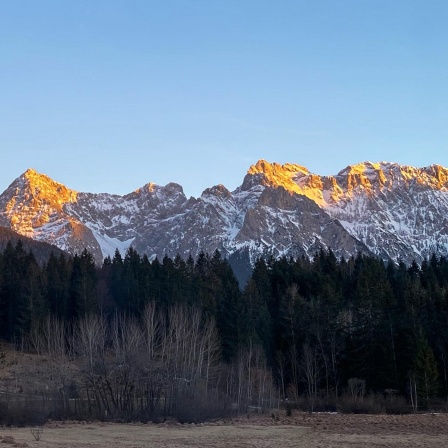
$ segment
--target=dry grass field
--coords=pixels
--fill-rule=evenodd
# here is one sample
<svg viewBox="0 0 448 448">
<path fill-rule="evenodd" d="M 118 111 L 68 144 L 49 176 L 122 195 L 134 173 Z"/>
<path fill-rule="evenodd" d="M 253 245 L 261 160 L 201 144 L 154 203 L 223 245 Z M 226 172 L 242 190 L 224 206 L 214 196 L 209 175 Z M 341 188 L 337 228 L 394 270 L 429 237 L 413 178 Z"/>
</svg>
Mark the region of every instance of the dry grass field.
<svg viewBox="0 0 448 448">
<path fill-rule="evenodd" d="M 58 448 L 87 447 L 108 448 L 122 447 L 137 448 L 182 448 L 186 447 L 209 448 L 234 448 L 253 447 L 272 448 L 276 447 L 289 448 L 327 448 L 332 447 L 345 448 L 386 447 L 390 448 L 418 447 L 427 448 L 448 446 L 448 414 L 390 416 L 380 415 L 302 414 L 298 413 L 287 419 L 281 419 L 276 425 L 271 418 L 242 418 L 227 422 L 218 422 L 199 425 L 182 425 L 174 423 L 154 424 L 127 424 L 52 422 L 45 426 L 40 440 L 36 442 L 29 428 L 0 428 L 0 436 L 5 446 L 19 446 Z"/>
</svg>

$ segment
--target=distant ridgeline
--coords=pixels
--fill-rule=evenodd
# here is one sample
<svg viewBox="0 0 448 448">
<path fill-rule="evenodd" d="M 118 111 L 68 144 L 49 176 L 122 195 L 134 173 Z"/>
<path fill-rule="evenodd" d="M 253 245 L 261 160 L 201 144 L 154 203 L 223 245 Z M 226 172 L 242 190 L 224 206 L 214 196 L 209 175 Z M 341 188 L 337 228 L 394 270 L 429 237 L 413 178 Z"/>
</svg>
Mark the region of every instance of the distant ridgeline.
<svg viewBox="0 0 448 448">
<path fill-rule="evenodd" d="M 74 322 L 88 315 L 100 314 L 110 320 L 118 312 L 140 319 L 148 302 L 163 311 L 180 304 L 199 310 L 202 316 L 215 322 L 219 339 L 220 359 L 225 363 L 232 363 L 241 351 L 248 348 L 259 347 L 272 371 L 278 386 L 298 393 L 310 393 L 327 396 L 338 396 L 352 378 L 364 380 L 368 390 L 381 391 L 393 389 L 407 395 L 410 378 L 420 389 L 425 387 L 422 378 L 429 378 L 430 388 L 421 392 L 428 397 L 435 395 L 446 398 L 448 391 L 448 259 L 441 257 L 423 261 L 422 265 L 386 264 L 378 258 L 364 255 L 338 260 L 332 252 L 322 250 L 311 260 L 305 256 L 296 260 L 285 258 L 256 261 L 248 283 L 242 292 L 228 261 L 217 250 L 212 256 L 201 252 L 196 259 L 189 257 L 186 261 L 179 257 L 150 260 L 130 248 L 123 258 L 117 250 L 113 258 L 107 257 L 101 267 L 97 266 L 92 255 L 86 251 L 72 257 L 53 251 L 44 263 L 39 264 L 27 250 L 28 242 L 4 245 L 4 237 L 7 233 L 2 229 L 0 234 L 3 248 L 0 259 L 0 337 L 10 341 L 26 338 L 35 326 L 50 314 L 65 322 Z M 314 369 L 311 373 L 304 370 L 308 363 Z"/>
<path fill-rule="evenodd" d="M 14 247 L 20 240 L 24 251 L 28 252 L 31 251 L 39 264 L 42 264 L 47 261 L 51 253 L 58 256 L 65 252 L 53 245 L 43 242 L 37 241 L 19 234 L 5 227 L 0 226 L 0 251 L 4 251 L 9 241 Z"/>
</svg>

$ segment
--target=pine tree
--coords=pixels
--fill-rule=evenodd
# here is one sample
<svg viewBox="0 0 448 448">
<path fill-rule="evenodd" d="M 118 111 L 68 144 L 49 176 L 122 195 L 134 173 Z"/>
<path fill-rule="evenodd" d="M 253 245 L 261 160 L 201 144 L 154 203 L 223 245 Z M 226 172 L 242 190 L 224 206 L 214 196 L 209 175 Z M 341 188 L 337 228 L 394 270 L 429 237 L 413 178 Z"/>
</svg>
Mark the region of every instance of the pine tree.
<svg viewBox="0 0 448 448">
<path fill-rule="evenodd" d="M 78 318 L 97 310 L 97 279 L 98 277 L 94 260 L 92 255 L 85 249 L 80 256 L 76 255 L 73 259 L 73 266 L 70 281 L 70 297 L 68 309 L 68 315 L 69 319 Z"/>
<path fill-rule="evenodd" d="M 417 390 L 417 394 L 420 403 L 423 407 L 427 407 L 429 399 L 437 395 L 439 388 L 439 376 L 437 362 L 434 353 L 429 345 L 428 341 L 421 330 L 417 342 L 417 349 L 414 364 L 414 374 Z"/>
<path fill-rule="evenodd" d="M 238 322 L 238 314 L 239 300 L 241 296 L 237 280 L 228 261 L 221 259 L 221 254 L 216 250 L 211 260 L 209 277 L 216 279 L 213 283 L 213 294 L 215 297 L 215 312 L 217 326 L 221 339 L 221 346 L 223 359 L 228 362 L 236 357 L 238 350 L 239 333 Z"/>
<path fill-rule="evenodd" d="M 57 259 L 52 252 L 44 269 L 45 289 L 46 300 L 49 302 L 50 312 L 61 318 L 67 318 L 69 295 L 69 284 L 71 264 L 66 259 L 62 253 Z"/>
<path fill-rule="evenodd" d="M 26 273 L 27 259 L 27 255 L 23 248 L 23 243 L 19 240 L 14 248 L 10 241 L 6 247 L 2 259 L 2 281 L 0 291 L 0 335 L 8 340 L 12 340 L 18 335 L 28 328 L 30 315 L 28 303 L 29 299 L 26 293 L 26 287 L 27 277 Z"/>
<path fill-rule="evenodd" d="M 143 300 L 143 296 L 141 288 L 141 274 L 140 276 L 141 259 L 136 250 L 131 247 L 127 250 L 123 263 L 123 287 L 122 294 L 124 294 L 123 300 L 125 304 L 125 309 L 132 314 L 136 314 L 144 309 Z"/>
</svg>

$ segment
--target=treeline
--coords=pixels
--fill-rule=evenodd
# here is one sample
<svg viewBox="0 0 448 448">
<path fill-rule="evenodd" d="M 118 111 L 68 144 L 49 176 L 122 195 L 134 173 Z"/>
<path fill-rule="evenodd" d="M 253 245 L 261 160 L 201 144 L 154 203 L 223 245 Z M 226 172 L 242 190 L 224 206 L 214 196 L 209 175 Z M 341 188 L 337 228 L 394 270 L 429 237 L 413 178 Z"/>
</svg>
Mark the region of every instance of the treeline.
<svg viewBox="0 0 448 448">
<path fill-rule="evenodd" d="M 340 396 L 348 388 L 351 395 L 363 394 L 367 391 L 405 396 L 414 409 L 427 407 L 432 397 L 446 398 L 448 394 L 447 381 L 448 319 L 448 259 L 434 256 L 419 267 L 415 262 L 409 267 L 404 264 L 385 263 L 376 258 L 362 255 L 338 261 L 332 253 L 321 251 L 313 259 L 257 261 L 252 276 L 242 296 L 245 314 L 250 325 L 245 334 L 257 335 L 262 344 L 284 395 L 290 394 L 296 398 L 305 393 L 312 403 L 322 397 Z"/>
<path fill-rule="evenodd" d="M 241 295 L 237 281 L 229 264 L 217 251 L 212 257 L 201 253 L 195 261 L 190 257 L 186 262 L 179 256 L 173 260 L 165 256 L 161 263 L 158 259 L 150 262 L 146 255 L 142 257 L 131 247 L 123 258 L 117 250 L 113 258 L 106 258 L 101 268 L 97 267 L 92 256 L 86 251 L 72 257 L 50 255 L 48 262 L 41 266 L 36 261 L 32 252 L 26 252 L 20 241 L 14 246 L 9 243 L 0 257 L 0 337 L 8 341 L 18 340 L 29 333 L 35 322 L 42 321 L 48 314 L 66 322 L 73 322 L 87 315 L 96 314 L 104 316 L 109 319 L 118 312 L 139 318 L 149 302 L 154 302 L 158 308 L 167 312 L 173 305 L 180 304 L 193 308 L 199 308 L 206 318 L 214 318 L 220 333 L 223 359 L 229 362 L 238 352 L 238 335 L 237 320 Z"/>
<path fill-rule="evenodd" d="M 212 255 L 201 253 L 196 260 L 166 257 L 151 261 L 130 248 L 123 258 L 118 251 L 98 269 L 88 251 L 70 258 L 63 255 L 51 256 L 45 264 L 39 265 L 20 243 L 9 244 L 0 256 L 0 337 L 9 341 L 25 341 L 34 351 L 48 354 L 56 366 L 66 361 L 82 361 L 82 379 L 63 379 L 57 393 L 78 400 L 78 408 L 97 417 L 140 414 L 155 415 L 178 415 L 182 396 L 207 398 L 207 404 L 218 403 L 244 410 L 253 405 L 258 409 L 269 407 L 277 393 L 293 407 L 301 403 L 312 409 L 339 409 L 349 398 L 351 410 L 361 407 L 369 392 L 388 400 L 401 395 L 413 409 L 424 408 L 448 396 L 448 259 L 433 257 L 421 265 L 387 264 L 376 258 L 359 255 L 348 260 L 337 260 L 332 252 L 320 251 L 314 258 L 258 260 L 246 286 L 242 292 L 229 264 L 217 251 Z"/>
</svg>

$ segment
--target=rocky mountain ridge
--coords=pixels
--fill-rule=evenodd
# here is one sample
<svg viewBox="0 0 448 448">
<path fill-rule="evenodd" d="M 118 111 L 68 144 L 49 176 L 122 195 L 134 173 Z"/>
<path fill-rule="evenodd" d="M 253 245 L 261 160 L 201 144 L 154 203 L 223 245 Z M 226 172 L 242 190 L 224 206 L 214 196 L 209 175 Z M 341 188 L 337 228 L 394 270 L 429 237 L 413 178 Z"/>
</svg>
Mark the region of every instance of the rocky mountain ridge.
<svg viewBox="0 0 448 448">
<path fill-rule="evenodd" d="M 65 253 L 55 246 L 43 242 L 39 242 L 19 234 L 11 230 L 11 229 L 0 226 L 0 252 L 2 253 L 7 247 L 10 242 L 14 248 L 20 242 L 25 253 L 27 254 L 31 251 L 38 264 L 42 265 L 47 262 L 51 254 L 58 258 Z"/>
<path fill-rule="evenodd" d="M 28 237 L 53 244 L 71 254 L 87 248 L 99 263 L 105 256 L 112 255 L 117 247 L 123 253 L 131 244 L 139 253 L 146 253 L 150 258 L 176 255 L 195 256 L 201 251 L 213 252 L 217 248 L 227 256 L 241 252 L 247 253 L 252 261 L 261 255 L 312 256 L 317 250 L 331 248 L 337 256 L 349 257 L 360 251 L 396 261 L 400 259 L 408 263 L 415 259 L 419 262 L 433 254 L 448 255 L 448 170 L 436 164 L 422 169 L 385 162 L 377 163 L 367 162 L 347 167 L 334 176 L 319 176 L 300 165 L 271 163 L 261 160 L 250 167 L 240 187 L 232 192 L 220 185 L 206 189 L 199 198 L 187 198 L 181 186 L 175 183 L 160 186 L 150 183 L 124 196 L 76 192 L 33 170 L 28 170 L 13 182 L 0 196 L 0 224 Z"/>
</svg>

